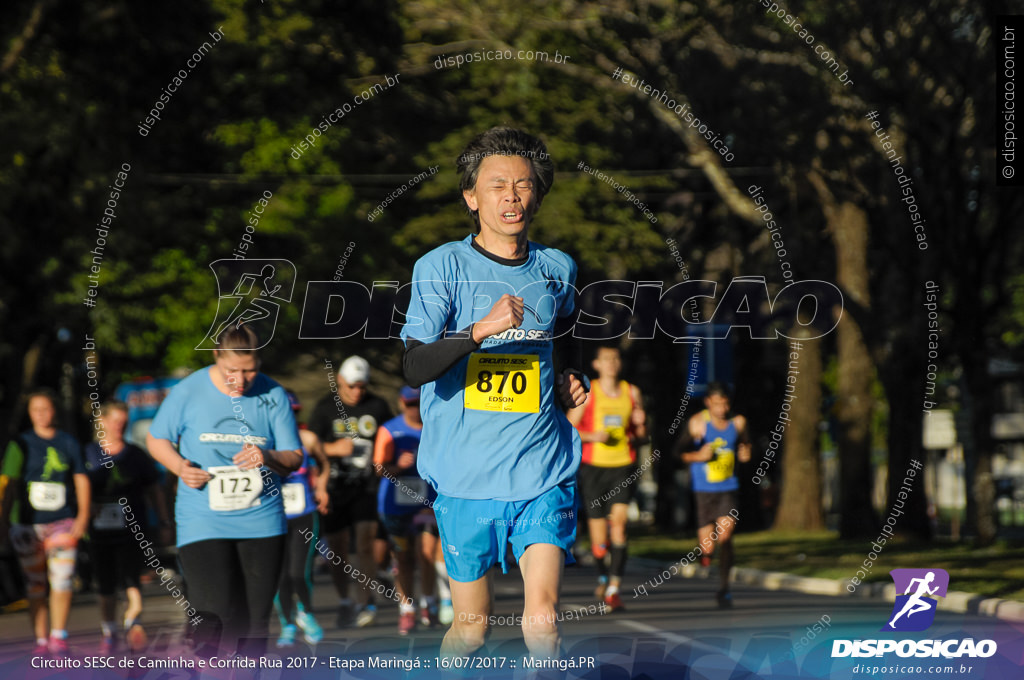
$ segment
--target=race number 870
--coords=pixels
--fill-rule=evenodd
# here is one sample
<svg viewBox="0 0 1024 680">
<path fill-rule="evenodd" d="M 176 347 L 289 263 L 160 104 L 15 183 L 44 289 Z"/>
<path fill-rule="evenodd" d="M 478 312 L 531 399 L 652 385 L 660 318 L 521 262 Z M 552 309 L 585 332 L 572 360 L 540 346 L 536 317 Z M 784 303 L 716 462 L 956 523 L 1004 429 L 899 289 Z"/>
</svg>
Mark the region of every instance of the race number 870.
<svg viewBox="0 0 1024 680">
<path fill-rule="evenodd" d="M 497 388 L 497 393 L 504 393 L 506 384 L 511 376 L 511 391 L 517 394 L 524 394 L 527 387 L 527 378 L 525 373 L 521 371 L 495 371 L 493 375 L 488 371 L 480 371 L 477 381 L 477 390 L 484 393 L 490 392 L 492 388 L 492 377 L 496 380 L 500 377 L 501 381 Z"/>
<path fill-rule="evenodd" d="M 540 376 L 539 359 L 537 355 L 481 353 L 471 353 L 467 366 L 465 389 L 465 405 L 466 409 L 504 412 L 535 413 L 539 411 L 539 388 Z"/>
</svg>

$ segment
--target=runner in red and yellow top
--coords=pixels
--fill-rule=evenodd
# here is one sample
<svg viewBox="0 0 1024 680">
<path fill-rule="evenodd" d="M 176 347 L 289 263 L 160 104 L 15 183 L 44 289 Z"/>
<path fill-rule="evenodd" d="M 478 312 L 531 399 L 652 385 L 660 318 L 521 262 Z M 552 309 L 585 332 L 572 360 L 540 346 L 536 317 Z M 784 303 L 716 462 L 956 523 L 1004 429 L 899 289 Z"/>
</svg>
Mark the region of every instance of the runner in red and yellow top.
<svg viewBox="0 0 1024 680">
<path fill-rule="evenodd" d="M 592 365 L 599 378 L 593 384 L 591 395 L 585 405 L 568 412 L 570 422 L 579 430 L 582 442 L 582 461 L 579 473 L 580 487 L 588 519 L 591 548 L 599 569 L 599 584 L 595 594 L 614 610 L 623 608 L 619 592 L 627 556 L 627 511 L 637 479 L 635 446 L 646 437 L 646 418 L 638 388 L 619 378 L 621 367 L 620 351 L 615 347 L 599 347 Z"/>
</svg>

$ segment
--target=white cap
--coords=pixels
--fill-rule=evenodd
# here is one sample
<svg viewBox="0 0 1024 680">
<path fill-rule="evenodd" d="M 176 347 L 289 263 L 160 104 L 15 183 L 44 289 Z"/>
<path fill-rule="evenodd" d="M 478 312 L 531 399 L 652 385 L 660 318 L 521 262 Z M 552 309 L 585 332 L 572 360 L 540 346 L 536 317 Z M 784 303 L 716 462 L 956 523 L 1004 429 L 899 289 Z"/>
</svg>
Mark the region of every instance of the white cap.
<svg viewBox="0 0 1024 680">
<path fill-rule="evenodd" d="M 349 384 L 359 383 L 360 382 L 365 383 L 369 381 L 370 368 L 369 364 L 366 360 L 359 356 L 351 356 L 343 362 L 338 373 L 344 381 Z"/>
</svg>

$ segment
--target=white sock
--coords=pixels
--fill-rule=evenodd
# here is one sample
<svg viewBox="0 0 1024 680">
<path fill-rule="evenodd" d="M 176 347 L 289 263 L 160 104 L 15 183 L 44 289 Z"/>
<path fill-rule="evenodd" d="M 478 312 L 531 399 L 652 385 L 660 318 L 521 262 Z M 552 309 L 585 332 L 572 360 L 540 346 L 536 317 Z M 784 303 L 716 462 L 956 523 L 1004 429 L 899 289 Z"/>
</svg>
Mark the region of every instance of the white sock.
<svg viewBox="0 0 1024 680">
<path fill-rule="evenodd" d="M 101 624 L 101 630 L 104 637 L 112 637 L 116 630 L 116 623 L 113 621 L 102 621 Z"/>
<path fill-rule="evenodd" d="M 609 597 L 616 594 L 619 590 L 618 584 L 614 583 L 610 583 L 606 590 L 605 597 Z"/>
<path fill-rule="evenodd" d="M 400 604 L 400 613 L 403 614 L 414 613 L 415 609 L 414 605 L 409 601 L 402 601 Z"/>
</svg>

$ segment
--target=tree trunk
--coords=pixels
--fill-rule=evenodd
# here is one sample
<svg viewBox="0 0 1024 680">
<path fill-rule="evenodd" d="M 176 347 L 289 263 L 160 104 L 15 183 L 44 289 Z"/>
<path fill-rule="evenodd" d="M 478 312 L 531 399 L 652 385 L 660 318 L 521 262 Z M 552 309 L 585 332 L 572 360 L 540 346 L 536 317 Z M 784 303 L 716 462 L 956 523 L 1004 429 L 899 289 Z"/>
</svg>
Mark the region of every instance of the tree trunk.
<svg viewBox="0 0 1024 680">
<path fill-rule="evenodd" d="M 865 537 L 878 530 L 878 521 L 871 502 L 873 481 L 870 464 L 871 444 L 870 428 L 873 405 L 871 390 L 874 368 L 861 328 L 850 314 L 844 314 L 837 330 L 838 362 L 837 403 L 839 431 L 838 452 L 840 460 L 840 533 L 843 538 Z M 870 307 L 867 271 L 867 251 L 868 231 L 866 215 L 862 209 L 851 203 L 843 203 L 834 211 L 834 216 L 829 219 L 836 251 L 838 283 L 851 299 L 865 309 Z"/>
<path fill-rule="evenodd" d="M 849 302 L 863 312 L 857 321 L 850 311 L 836 310 L 843 314 L 837 330 L 838 379 L 837 392 L 838 451 L 840 474 L 840 533 L 843 538 L 861 538 L 869 536 L 878 529 L 878 519 L 871 503 L 873 480 L 870 467 L 872 398 L 870 386 L 876 372 L 859 323 L 865 321 L 870 309 L 867 257 L 869 229 L 865 210 L 851 202 L 837 200 L 817 170 L 808 173 L 808 179 L 819 195 L 836 254 L 837 282 Z"/>
<path fill-rule="evenodd" d="M 966 468 L 968 472 L 967 531 L 975 536 L 975 543 L 979 546 L 989 546 L 996 540 L 998 525 L 995 508 L 995 485 L 992 462 L 993 439 L 991 435 L 991 420 L 994 409 L 991 384 L 987 372 L 987 358 L 975 358 L 965 368 L 965 392 L 963 396 L 963 408 L 968 431 L 963 443 Z"/>
<path fill-rule="evenodd" d="M 784 454 L 780 464 L 782 476 L 780 504 L 772 530 L 819 530 L 825 527 L 822 509 L 822 482 L 818 440 L 818 426 L 820 415 L 822 361 L 821 354 L 821 339 L 790 341 L 789 369 L 798 371 L 790 416 L 792 420 L 786 430 L 784 441 Z M 802 333 L 792 332 L 792 336 L 812 334 L 802 328 Z"/>
<path fill-rule="evenodd" d="M 912 459 L 927 465 L 922 439 L 923 400 L 926 366 L 921 349 L 920 339 L 901 335 L 888 360 L 882 363 L 882 378 L 889 406 L 889 421 L 887 444 L 889 454 L 887 496 L 887 503 L 890 508 L 905 479 Z M 924 483 L 923 468 L 912 479 L 912 489 L 906 501 L 905 514 L 898 519 L 897 531 L 911 534 L 927 540 L 933 537 L 927 511 L 927 490 Z M 907 323 L 921 329 L 921 320 L 915 309 L 908 310 Z M 908 290 L 906 296 L 918 309 L 920 291 L 916 294 Z"/>
</svg>

